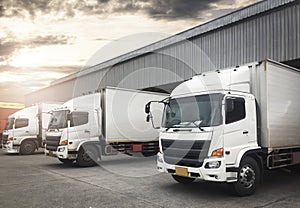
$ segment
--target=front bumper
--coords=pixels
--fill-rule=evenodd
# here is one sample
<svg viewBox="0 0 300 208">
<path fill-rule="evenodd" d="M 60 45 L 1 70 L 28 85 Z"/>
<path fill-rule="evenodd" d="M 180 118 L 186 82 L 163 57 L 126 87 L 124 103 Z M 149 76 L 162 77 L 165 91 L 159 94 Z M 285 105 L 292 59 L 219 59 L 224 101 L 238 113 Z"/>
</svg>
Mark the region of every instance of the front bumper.
<svg viewBox="0 0 300 208">
<path fill-rule="evenodd" d="M 52 151 L 45 149 L 45 155 L 55 157 L 57 157 L 61 159 L 76 159 L 77 157 L 77 153 L 74 149 L 74 151 L 70 151 L 68 148 L 68 146 L 64 145 L 66 146 L 59 146 L 57 147 L 57 151 Z"/>
<path fill-rule="evenodd" d="M 44 152 L 46 156 L 57 157 L 56 152 L 57 151 L 52 151 L 48 150 L 45 148 Z"/>
<path fill-rule="evenodd" d="M 20 147 L 19 145 L 15 145 L 14 146 L 13 141 L 8 141 L 4 148 L 4 152 L 5 151 L 8 153 L 19 153 Z"/>
<path fill-rule="evenodd" d="M 225 158 L 210 158 L 204 159 L 204 162 L 202 166 L 198 168 L 192 167 L 181 166 L 170 164 L 169 164 L 164 161 L 163 154 L 159 152 L 157 155 L 157 167 L 159 172 L 169 173 L 174 174 L 176 174 L 176 167 L 180 167 L 185 169 L 186 171 L 187 169 L 187 177 L 196 178 L 207 181 L 220 182 L 232 182 L 236 181 L 237 174 L 232 172 L 226 172 Z M 220 167 L 216 168 L 205 168 L 205 165 L 209 162 L 213 162 L 215 161 L 219 161 L 220 163 Z"/>
</svg>

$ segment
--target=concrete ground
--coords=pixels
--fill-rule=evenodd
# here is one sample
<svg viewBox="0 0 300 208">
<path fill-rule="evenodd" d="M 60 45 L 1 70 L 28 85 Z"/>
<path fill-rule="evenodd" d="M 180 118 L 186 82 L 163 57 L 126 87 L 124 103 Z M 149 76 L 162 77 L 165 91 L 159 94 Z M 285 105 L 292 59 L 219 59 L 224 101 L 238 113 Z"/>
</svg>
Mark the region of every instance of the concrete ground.
<svg viewBox="0 0 300 208">
<path fill-rule="evenodd" d="M 266 173 L 265 180 L 255 195 L 241 198 L 234 196 L 226 184 L 212 183 L 197 181 L 189 185 L 184 185 L 176 183 L 169 174 L 161 174 L 156 171 L 155 166 L 155 157 L 146 158 L 136 157 L 130 157 L 122 155 L 107 157 L 103 159 L 100 166 L 89 168 L 79 168 L 76 164 L 64 165 L 55 158 L 44 156 L 41 152 L 30 156 L 8 155 L 0 151 L 0 207 L 59 207 L 63 208 L 68 207 L 102 207 L 206 207 L 210 208 L 217 207 L 227 207 L 231 208 L 238 207 L 281 207 L 300 207 L 300 173 L 286 170 L 287 169 L 272 171 Z"/>
</svg>

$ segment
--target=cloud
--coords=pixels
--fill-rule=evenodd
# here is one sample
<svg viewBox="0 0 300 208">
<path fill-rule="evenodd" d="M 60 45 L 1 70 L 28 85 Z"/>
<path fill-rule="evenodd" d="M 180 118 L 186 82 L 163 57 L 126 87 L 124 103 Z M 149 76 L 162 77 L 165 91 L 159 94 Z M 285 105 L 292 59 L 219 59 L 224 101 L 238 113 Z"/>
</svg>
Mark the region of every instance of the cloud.
<svg viewBox="0 0 300 208">
<path fill-rule="evenodd" d="M 76 37 L 64 35 L 39 35 L 25 39 L 17 39 L 9 34 L 7 34 L 5 38 L 0 38 L 0 62 L 8 61 L 11 56 L 12 56 L 19 50 L 26 47 L 33 48 L 42 46 L 57 45 L 61 45 L 72 44 L 72 43 L 75 38 Z"/>
<path fill-rule="evenodd" d="M 152 1 L 144 0 L 83 0 L 75 2 L 71 0 L 9 0 L 2 2 L 2 11 L 0 14 L 3 16 L 20 16 L 24 17 L 29 16 L 33 19 L 38 13 L 47 14 L 61 14 L 66 17 L 73 17 L 79 12 L 83 13 L 86 15 L 101 15 L 103 16 L 117 13 L 122 14 L 134 14 L 138 12 L 142 13 L 154 19 L 162 19 L 171 20 L 182 19 L 201 18 L 201 12 L 212 9 L 212 4 L 216 4 L 223 1 L 229 1 L 227 0 L 150 0 Z"/>
<path fill-rule="evenodd" d="M 146 13 L 150 17 L 156 19 L 166 19 L 170 20 L 183 19 L 200 18 L 200 13 L 211 8 L 211 3 L 216 3 L 221 0 L 200 0 L 202 1 L 196 0 L 154 0 L 152 1 L 145 1 L 142 3 L 138 2 L 137 4 L 133 4 L 131 9 L 138 9 Z M 129 3 L 122 7 L 123 6 L 119 7 L 125 11 L 129 9 L 131 4 Z M 133 2 L 135 1 L 130 1 Z"/>
<path fill-rule="evenodd" d="M 4 102 L 14 102 L 23 103 L 24 101 L 24 94 L 26 94 L 30 92 L 31 90 L 25 88 L 19 85 L 19 83 L 11 82 L 0 82 L 0 86 L 1 90 L 0 93 L 1 101 Z"/>
<path fill-rule="evenodd" d="M 81 68 L 78 66 L 55 66 L 35 67 L 37 68 L 29 67 L 16 67 L 7 65 L 3 66 L 0 65 L 0 87 L 1 91 L 0 92 L 1 101 L 12 102 L 24 102 L 24 95 L 28 93 L 39 89 L 48 86 L 53 81 L 57 79 L 78 71 Z"/>
<path fill-rule="evenodd" d="M 17 67 L 9 65 L 0 65 L 0 73 L 6 71 L 18 73 L 28 72 L 29 73 L 38 71 L 41 72 L 46 72 L 50 74 L 53 72 L 63 73 L 67 75 L 78 71 L 83 67 L 81 66 L 72 65 L 62 66 L 48 66 L 30 67 Z"/>
<path fill-rule="evenodd" d="M 25 45 L 31 47 L 37 47 L 47 45 L 61 45 L 70 44 L 74 37 L 63 35 L 50 35 L 42 36 L 40 35 L 33 38 L 29 39 L 25 41 Z"/>
<path fill-rule="evenodd" d="M 99 41 L 115 41 L 115 39 L 103 38 L 99 37 L 101 38 L 97 38 L 94 40 Z"/>
<path fill-rule="evenodd" d="M 18 41 L 10 40 L 0 39 L 0 62 L 2 62 L 6 60 L 15 53 L 15 51 L 23 47 L 21 45 Z"/>
</svg>

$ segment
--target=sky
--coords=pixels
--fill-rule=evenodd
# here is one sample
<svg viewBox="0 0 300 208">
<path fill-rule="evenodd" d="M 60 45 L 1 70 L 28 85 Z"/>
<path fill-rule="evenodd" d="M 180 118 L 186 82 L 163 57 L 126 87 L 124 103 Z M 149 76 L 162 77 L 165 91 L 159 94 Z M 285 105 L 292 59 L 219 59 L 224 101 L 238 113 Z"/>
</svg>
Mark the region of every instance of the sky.
<svg viewBox="0 0 300 208">
<path fill-rule="evenodd" d="M 24 102 L 24 95 L 31 92 L 48 86 L 53 81 L 78 71 L 88 64 L 95 64 L 134 49 L 201 24 L 259 1 L 260 0 L 0 0 L 0 106 Z M 142 42 L 131 43 L 124 46 L 121 40 L 128 36 L 130 41 L 134 40 L 136 36 L 145 37 Z M 119 44 L 121 49 L 118 53 L 109 53 L 109 46 Z M 107 51 L 103 57 L 91 59 L 98 50 Z"/>
</svg>

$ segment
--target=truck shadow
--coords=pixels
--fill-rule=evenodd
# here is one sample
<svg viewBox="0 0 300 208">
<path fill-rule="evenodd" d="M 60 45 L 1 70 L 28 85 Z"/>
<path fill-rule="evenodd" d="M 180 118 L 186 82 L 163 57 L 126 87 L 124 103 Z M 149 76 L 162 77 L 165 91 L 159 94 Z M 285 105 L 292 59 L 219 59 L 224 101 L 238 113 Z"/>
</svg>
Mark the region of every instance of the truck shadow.
<svg viewBox="0 0 300 208">
<path fill-rule="evenodd" d="M 181 184 L 174 181 L 170 183 L 162 185 L 161 188 L 170 193 L 179 193 L 187 197 L 199 197 L 207 199 L 215 200 L 219 197 L 224 198 L 240 199 L 241 198 L 236 196 L 232 188 L 229 184 L 223 183 L 210 182 L 197 180 L 193 183 L 189 184 Z M 269 170 L 265 172 L 263 180 L 255 194 L 251 196 L 241 197 L 244 198 L 255 199 L 260 196 L 261 197 L 269 194 L 274 193 L 274 190 L 286 190 L 286 192 L 293 192 L 294 190 L 297 191 L 297 189 L 300 185 L 300 168 L 291 169 L 287 169 Z"/>
<path fill-rule="evenodd" d="M 75 162 L 70 164 L 67 164 L 61 163 L 58 161 L 57 163 L 47 164 L 43 164 L 43 166 L 53 169 L 77 169 L 81 168 L 79 169 L 84 168 L 93 168 L 91 167 L 82 167 L 78 166 Z"/>
<path fill-rule="evenodd" d="M 8 153 L 4 152 L 3 155 L 8 156 L 12 156 L 17 157 L 15 156 L 24 157 L 29 157 L 35 155 L 41 155 L 45 153 L 43 152 L 35 152 L 32 154 L 28 155 L 24 155 L 17 153 Z"/>
<path fill-rule="evenodd" d="M 168 192 L 172 193 L 179 193 L 182 195 L 186 195 L 186 197 L 199 197 L 200 194 L 202 196 L 200 197 L 204 197 L 207 199 L 214 199 L 218 197 L 232 197 L 234 196 L 232 191 L 229 185 L 225 183 L 219 183 L 209 182 L 198 180 L 193 183 L 189 184 L 181 184 L 174 181 L 172 184 L 164 185 L 161 188 Z"/>
</svg>

